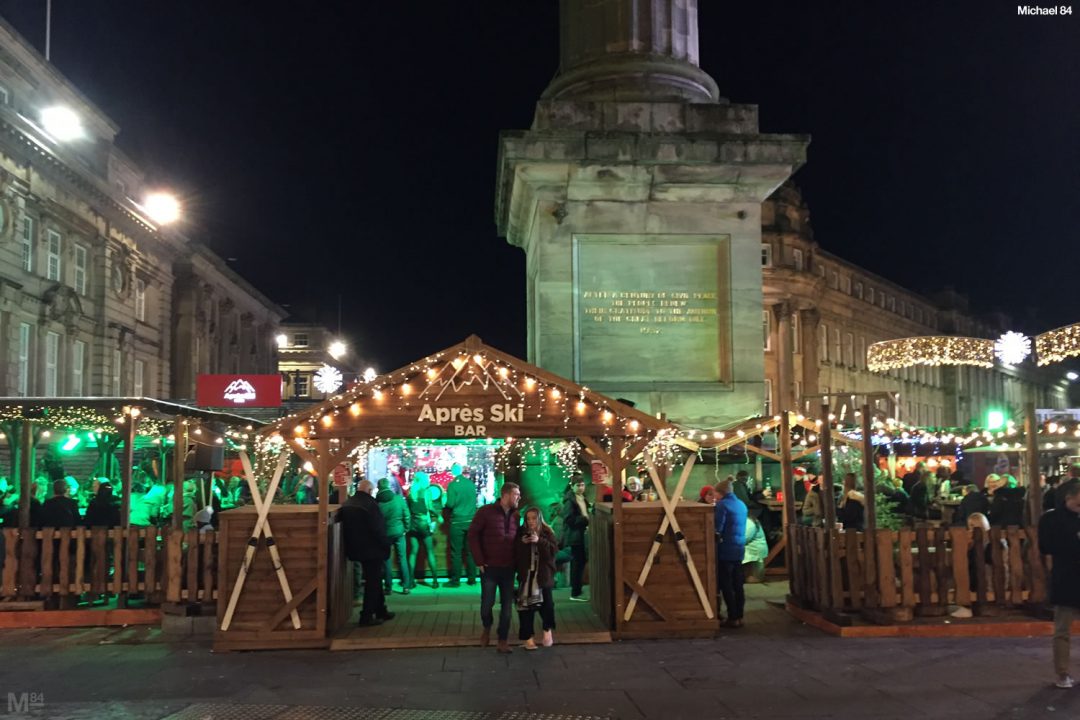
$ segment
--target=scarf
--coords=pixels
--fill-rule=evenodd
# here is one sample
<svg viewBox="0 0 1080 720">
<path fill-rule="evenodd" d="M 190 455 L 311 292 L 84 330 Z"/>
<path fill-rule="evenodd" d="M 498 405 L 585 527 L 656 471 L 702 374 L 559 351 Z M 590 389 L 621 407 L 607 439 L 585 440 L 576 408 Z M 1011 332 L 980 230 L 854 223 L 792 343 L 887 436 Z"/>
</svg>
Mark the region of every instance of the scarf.
<svg viewBox="0 0 1080 720">
<path fill-rule="evenodd" d="M 532 543 L 531 546 L 529 570 L 521 582 L 518 592 L 518 610 L 524 610 L 533 609 L 543 604 L 543 597 L 538 582 L 538 574 L 539 552 L 537 543 Z"/>
</svg>

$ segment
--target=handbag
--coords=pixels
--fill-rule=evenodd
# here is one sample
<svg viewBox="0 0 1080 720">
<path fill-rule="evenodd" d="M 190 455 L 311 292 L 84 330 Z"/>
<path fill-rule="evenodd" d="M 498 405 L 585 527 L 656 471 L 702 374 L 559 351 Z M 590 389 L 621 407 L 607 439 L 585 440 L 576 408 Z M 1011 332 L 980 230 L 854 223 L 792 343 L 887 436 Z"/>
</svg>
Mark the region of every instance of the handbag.
<svg viewBox="0 0 1080 720">
<path fill-rule="evenodd" d="M 535 609 L 543 604 L 543 596 L 537 581 L 538 549 L 533 545 L 531 554 L 529 571 L 518 589 L 517 604 L 519 610 Z"/>
</svg>

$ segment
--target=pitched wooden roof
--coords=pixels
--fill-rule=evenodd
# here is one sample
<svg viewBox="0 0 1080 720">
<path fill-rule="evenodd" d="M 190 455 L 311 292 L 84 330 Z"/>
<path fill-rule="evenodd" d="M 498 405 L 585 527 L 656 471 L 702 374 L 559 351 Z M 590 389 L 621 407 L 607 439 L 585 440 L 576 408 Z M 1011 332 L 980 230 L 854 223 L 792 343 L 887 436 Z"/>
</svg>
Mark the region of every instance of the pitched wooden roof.
<svg viewBox="0 0 1080 720">
<path fill-rule="evenodd" d="M 261 433 L 313 439 L 342 438 L 469 438 L 617 436 L 635 437 L 675 426 L 485 344 L 474 334 L 459 343 L 368 382 L 358 383 L 339 395 L 284 418 L 264 428 Z"/>
</svg>

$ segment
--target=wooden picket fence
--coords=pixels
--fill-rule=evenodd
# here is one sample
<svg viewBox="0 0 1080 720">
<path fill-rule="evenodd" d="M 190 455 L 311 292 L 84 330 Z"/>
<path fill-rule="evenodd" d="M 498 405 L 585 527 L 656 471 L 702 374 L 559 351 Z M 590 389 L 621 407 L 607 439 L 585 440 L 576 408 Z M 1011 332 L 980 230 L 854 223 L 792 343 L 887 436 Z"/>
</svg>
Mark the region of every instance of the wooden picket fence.
<svg viewBox="0 0 1080 720">
<path fill-rule="evenodd" d="M 951 605 L 1006 609 L 1043 603 L 1047 598 L 1046 571 L 1038 548 L 1035 528 L 994 528 L 989 531 L 950 527 L 922 527 L 897 531 L 879 530 L 872 534 L 850 530 L 798 527 L 792 529 L 796 550 L 791 579 L 791 593 L 805 606 L 823 610 L 848 611 L 891 611 L 902 616 L 906 610 L 915 615 L 944 615 Z"/>
<path fill-rule="evenodd" d="M 214 602 L 216 597 L 217 538 L 215 533 L 140 527 L 136 528 L 80 528 L 6 529 L 2 531 L 4 539 L 3 568 L 0 578 L 0 599 L 25 601 L 42 600 L 49 606 L 62 606 L 84 595 L 142 595 L 148 604 L 167 602 Z"/>
</svg>

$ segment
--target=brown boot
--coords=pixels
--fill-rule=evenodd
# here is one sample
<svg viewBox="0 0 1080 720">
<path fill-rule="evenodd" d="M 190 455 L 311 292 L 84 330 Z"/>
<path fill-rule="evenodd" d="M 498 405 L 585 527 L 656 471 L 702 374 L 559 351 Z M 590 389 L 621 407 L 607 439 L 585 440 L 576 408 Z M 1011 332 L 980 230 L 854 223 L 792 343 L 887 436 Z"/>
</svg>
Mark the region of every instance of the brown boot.
<svg viewBox="0 0 1080 720">
<path fill-rule="evenodd" d="M 480 642 L 482 647 L 486 647 L 490 645 L 490 640 L 491 632 L 490 628 L 484 628 L 481 635 Z"/>
<path fill-rule="evenodd" d="M 497 647 L 497 652 L 501 654 L 511 654 L 512 650 L 507 640 L 499 640 Z"/>
</svg>

